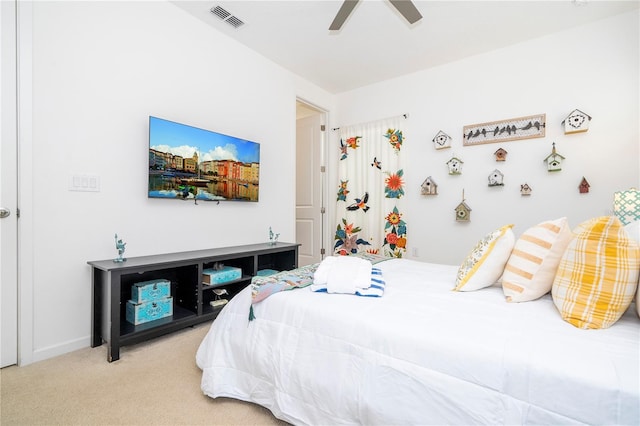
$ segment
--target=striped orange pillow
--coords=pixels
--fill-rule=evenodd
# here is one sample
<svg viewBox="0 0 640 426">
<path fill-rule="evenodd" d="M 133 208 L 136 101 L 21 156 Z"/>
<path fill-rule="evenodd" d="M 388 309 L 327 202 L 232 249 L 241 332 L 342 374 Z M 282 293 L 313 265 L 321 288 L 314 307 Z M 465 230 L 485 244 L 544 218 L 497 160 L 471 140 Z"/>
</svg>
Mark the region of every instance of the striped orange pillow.
<svg viewBox="0 0 640 426">
<path fill-rule="evenodd" d="M 584 329 L 599 329 L 608 328 L 619 319 L 630 305 L 637 288 L 640 265 L 640 246 L 628 237 L 619 219 L 614 216 L 605 216 L 584 221 L 574 231 L 574 236 L 570 242 L 560 262 L 552 288 L 552 298 L 563 319 L 576 327 Z"/>
<path fill-rule="evenodd" d="M 525 302 L 540 298 L 551 290 L 559 263 L 569 242 L 573 238 L 566 216 L 558 219 L 543 222 L 526 230 L 517 240 L 509 258 L 502 277 L 502 288 L 508 302 Z"/>
</svg>

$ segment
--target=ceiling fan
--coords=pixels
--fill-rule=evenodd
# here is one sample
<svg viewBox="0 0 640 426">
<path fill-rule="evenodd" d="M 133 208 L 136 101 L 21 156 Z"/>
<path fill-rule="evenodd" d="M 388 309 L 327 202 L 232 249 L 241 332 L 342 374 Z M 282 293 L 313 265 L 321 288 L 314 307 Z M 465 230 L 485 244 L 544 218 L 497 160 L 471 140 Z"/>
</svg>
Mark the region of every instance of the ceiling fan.
<svg viewBox="0 0 640 426">
<path fill-rule="evenodd" d="M 422 19 L 422 16 L 411 0 L 388 0 L 408 22 L 412 24 Z M 344 0 L 344 1 L 336 16 L 328 29 L 331 31 L 336 31 L 340 29 L 355 7 L 360 0 Z"/>
</svg>

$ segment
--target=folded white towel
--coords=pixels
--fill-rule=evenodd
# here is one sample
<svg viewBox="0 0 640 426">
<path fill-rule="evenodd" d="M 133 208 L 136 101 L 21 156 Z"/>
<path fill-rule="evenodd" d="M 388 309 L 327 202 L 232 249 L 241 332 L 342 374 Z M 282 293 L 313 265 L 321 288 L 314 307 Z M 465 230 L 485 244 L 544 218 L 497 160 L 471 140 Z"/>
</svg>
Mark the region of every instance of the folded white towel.
<svg viewBox="0 0 640 426">
<path fill-rule="evenodd" d="M 329 256 L 322 260 L 322 261 L 319 265 L 314 274 L 314 284 L 319 285 L 326 285 L 328 280 L 329 271 L 335 263 L 338 257 L 335 256 Z"/>
<path fill-rule="evenodd" d="M 327 293 L 338 293 L 355 294 L 356 289 L 365 289 L 370 287 L 371 283 L 371 278 L 372 264 L 367 260 L 361 258 L 349 256 L 339 256 L 333 261 L 328 270 L 327 283 Z"/>
</svg>

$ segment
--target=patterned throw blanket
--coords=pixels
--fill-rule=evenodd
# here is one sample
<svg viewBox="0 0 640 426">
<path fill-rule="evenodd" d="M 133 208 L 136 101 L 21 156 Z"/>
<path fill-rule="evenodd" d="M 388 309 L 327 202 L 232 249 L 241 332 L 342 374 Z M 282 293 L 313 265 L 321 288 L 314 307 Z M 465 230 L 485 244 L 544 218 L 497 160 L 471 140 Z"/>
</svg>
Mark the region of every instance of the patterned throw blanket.
<svg viewBox="0 0 640 426">
<path fill-rule="evenodd" d="M 254 276 L 251 283 L 252 299 L 249 315 L 249 322 L 256 318 L 254 314 L 253 305 L 276 293 L 301 288 L 307 287 L 313 284 L 314 274 L 320 264 L 318 263 L 288 271 L 284 271 L 268 276 Z M 354 255 L 370 261 L 373 265 L 391 258 L 365 253 Z M 382 287 L 380 292 L 379 282 L 376 287 L 378 294 L 366 294 L 369 296 L 373 295 L 382 296 L 384 288 L 384 281 L 382 281 Z M 382 277 L 376 273 L 376 281 Z M 380 269 L 374 268 L 378 271 Z"/>
<path fill-rule="evenodd" d="M 313 280 L 314 274 L 319 264 L 315 264 L 302 267 L 289 271 L 284 271 L 268 276 L 254 276 L 251 283 L 252 299 L 249 317 L 249 322 L 256 318 L 253 311 L 253 305 L 278 292 L 292 290 L 298 288 L 303 288 L 313 284 Z"/>
</svg>

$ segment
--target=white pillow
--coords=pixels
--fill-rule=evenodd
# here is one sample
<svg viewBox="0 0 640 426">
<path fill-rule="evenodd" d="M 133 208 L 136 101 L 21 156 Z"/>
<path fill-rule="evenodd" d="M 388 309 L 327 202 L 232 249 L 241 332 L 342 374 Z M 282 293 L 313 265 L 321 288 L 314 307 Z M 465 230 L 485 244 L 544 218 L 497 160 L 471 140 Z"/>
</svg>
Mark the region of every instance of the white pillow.
<svg viewBox="0 0 640 426">
<path fill-rule="evenodd" d="M 639 220 L 632 222 L 624 226 L 624 228 L 629 237 L 635 241 L 640 244 L 640 220 Z"/>
<path fill-rule="evenodd" d="M 624 226 L 624 228 L 629 237 L 637 243 L 640 244 L 640 219 L 630 223 Z M 640 283 L 639 283 L 637 292 L 635 297 L 636 311 L 640 318 Z"/>
<path fill-rule="evenodd" d="M 572 237 L 572 233 L 566 217 L 540 223 L 526 230 L 517 240 L 505 267 L 502 279 L 502 288 L 508 302 L 525 302 L 540 298 L 551 290 L 558 266 L 564 252 Z"/>
<path fill-rule="evenodd" d="M 491 286 L 499 279 L 503 272 L 506 263 L 510 255 L 515 243 L 515 237 L 512 230 L 513 224 L 510 224 L 493 231 L 480 240 L 459 267 L 454 289 L 456 291 L 472 291 Z"/>
</svg>

